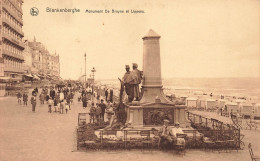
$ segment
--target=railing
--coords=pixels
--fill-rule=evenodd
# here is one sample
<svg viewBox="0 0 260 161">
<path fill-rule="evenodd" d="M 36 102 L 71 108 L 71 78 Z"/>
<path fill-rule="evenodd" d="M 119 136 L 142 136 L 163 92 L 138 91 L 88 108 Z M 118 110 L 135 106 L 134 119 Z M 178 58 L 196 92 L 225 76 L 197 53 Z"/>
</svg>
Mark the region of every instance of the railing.
<svg viewBox="0 0 260 161">
<path fill-rule="evenodd" d="M 233 124 L 226 124 L 216 119 L 203 117 L 203 116 L 191 113 L 192 112 L 187 112 L 188 118 L 190 120 L 191 124 L 192 127 L 196 129 L 206 137 L 209 137 L 211 141 L 215 142 L 214 143 L 222 141 L 223 142 L 229 142 L 233 141 L 234 147 L 238 149 L 239 147 L 240 149 L 244 148 L 244 144 L 242 140 L 243 140 L 244 137 L 245 136 L 240 133 L 240 129 L 238 128 Z"/>
<path fill-rule="evenodd" d="M 96 130 L 95 135 L 98 137 L 95 139 L 82 139 L 78 140 L 77 149 L 81 149 L 79 148 L 82 147 L 89 149 L 113 148 L 130 149 L 145 148 L 143 147 L 158 149 L 160 142 L 159 131 L 155 129 L 151 130 L 136 130 L 132 129 L 130 130 Z M 211 148 L 219 148 L 236 149 L 236 150 L 241 148 L 240 131 L 237 132 L 233 130 L 208 130 L 206 129 L 198 131 L 199 130 L 190 129 L 192 130 L 183 130 L 184 134 L 182 134 L 182 138 L 184 136 L 185 142 L 186 140 L 185 147 L 188 148 L 208 148 L 208 142 L 204 141 L 205 138 L 209 137 L 212 143 Z M 78 135 L 80 136 L 89 131 L 80 128 L 78 128 Z M 178 138 L 178 134 L 176 137 Z"/>
</svg>

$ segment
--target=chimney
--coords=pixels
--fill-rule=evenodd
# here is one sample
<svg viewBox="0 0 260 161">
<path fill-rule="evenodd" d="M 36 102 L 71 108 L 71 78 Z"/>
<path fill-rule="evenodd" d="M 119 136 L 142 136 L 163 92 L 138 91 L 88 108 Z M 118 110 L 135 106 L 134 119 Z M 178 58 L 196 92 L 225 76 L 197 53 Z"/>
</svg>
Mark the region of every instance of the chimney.
<svg viewBox="0 0 260 161">
<path fill-rule="evenodd" d="M 159 43 L 160 35 L 159 35 L 152 30 L 150 29 L 148 33 L 143 37 L 143 83 L 142 85 L 143 95 L 140 101 L 140 103 L 152 103 L 157 102 L 154 100 L 160 100 L 161 103 L 167 103 L 171 102 L 167 100 L 164 95 L 162 87 L 161 70 L 160 51 L 160 47 Z"/>
</svg>

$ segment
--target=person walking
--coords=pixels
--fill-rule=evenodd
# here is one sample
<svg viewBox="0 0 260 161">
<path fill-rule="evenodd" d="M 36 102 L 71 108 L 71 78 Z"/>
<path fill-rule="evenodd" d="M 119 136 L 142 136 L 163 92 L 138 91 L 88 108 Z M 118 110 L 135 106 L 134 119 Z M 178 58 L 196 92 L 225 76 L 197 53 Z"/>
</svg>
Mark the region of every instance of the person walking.
<svg viewBox="0 0 260 161">
<path fill-rule="evenodd" d="M 90 109 L 90 114 L 89 112 L 90 118 L 90 124 L 91 122 L 94 123 L 95 121 L 95 115 L 96 109 L 94 105 L 94 102 L 92 102 Z"/>
<path fill-rule="evenodd" d="M 87 107 L 87 98 L 85 93 L 82 98 L 83 108 L 83 109 Z"/>
<path fill-rule="evenodd" d="M 41 104 L 44 104 L 45 96 L 44 97 L 44 92 L 42 92 L 39 97 L 40 97 L 40 100 Z"/>
<path fill-rule="evenodd" d="M 102 111 L 102 110 L 98 103 L 97 102 L 95 112 L 97 123 L 100 123 L 100 118 Z"/>
<path fill-rule="evenodd" d="M 57 112 L 57 108 L 59 101 L 59 96 L 58 92 L 55 96 L 54 101 L 54 109 L 55 111 L 53 112 Z"/>
<path fill-rule="evenodd" d="M 70 103 L 71 99 L 70 98 L 70 94 L 68 94 L 66 100 L 67 105 L 68 103 L 69 109 L 70 110 L 71 110 L 70 107 Z"/>
<path fill-rule="evenodd" d="M 71 92 L 70 95 L 70 103 L 72 106 L 74 97 L 74 92 Z"/>
<path fill-rule="evenodd" d="M 20 91 L 19 90 L 17 94 L 18 104 L 21 104 L 21 101 L 22 95 Z"/>
<path fill-rule="evenodd" d="M 102 121 L 104 121 L 104 117 L 106 108 L 106 104 L 104 104 L 104 100 L 102 99 L 101 98 L 101 103 L 99 105 L 101 109 L 101 117 L 100 117 Z"/>
<path fill-rule="evenodd" d="M 69 105 L 70 104 L 66 103 L 65 107 L 66 115 L 69 109 Z"/>
<path fill-rule="evenodd" d="M 113 102 L 113 89 L 110 89 L 110 97 L 109 101 L 112 102 Z"/>
<path fill-rule="evenodd" d="M 63 113 L 65 106 L 64 100 L 62 100 L 60 104 L 60 114 L 64 114 Z"/>
<path fill-rule="evenodd" d="M 107 102 L 108 100 L 108 89 L 105 90 L 105 96 Z"/>
<path fill-rule="evenodd" d="M 51 98 L 49 98 L 48 101 L 48 112 L 51 113 L 52 111 L 52 106 L 53 102 Z M 48 95 L 47 94 L 47 96 L 48 96 Z"/>
<path fill-rule="evenodd" d="M 64 98 L 64 94 L 62 90 L 61 91 L 59 96 L 60 100 L 60 101 L 64 100 L 65 96 Z"/>
<path fill-rule="evenodd" d="M 37 104 L 36 97 L 36 92 L 33 96 L 32 94 L 31 101 L 32 107 L 32 111 L 35 112 L 36 104 Z"/>
<path fill-rule="evenodd" d="M 50 97 L 51 97 L 53 101 L 54 99 L 55 95 L 55 91 L 52 86 L 50 92 Z"/>
<path fill-rule="evenodd" d="M 24 106 L 27 106 L 28 98 L 28 94 L 24 92 L 23 97 L 23 102 Z"/>
</svg>

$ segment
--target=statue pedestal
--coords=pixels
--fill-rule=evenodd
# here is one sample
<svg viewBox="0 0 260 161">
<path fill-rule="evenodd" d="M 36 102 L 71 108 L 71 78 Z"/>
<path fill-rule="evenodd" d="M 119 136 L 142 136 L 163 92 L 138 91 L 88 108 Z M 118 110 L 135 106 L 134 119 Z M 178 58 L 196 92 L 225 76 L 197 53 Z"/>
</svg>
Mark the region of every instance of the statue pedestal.
<svg viewBox="0 0 260 161">
<path fill-rule="evenodd" d="M 127 110 L 127 119 L 126 124 L 127 122 L 128 127 L 135 128 L 154 127 L 163 125 L 163 121 L 164 119 L 168 119 L 170 121 L 169 125 L 173 125 L 177 122 L 179 122 L 181 127 L 186 127 L 185 110 L 186 106 L 180 105 L 175 105 L 171 103 L 150 103 L 148 104 L 142 104 L 130 105 L 126 104 Z"/>
</svg>

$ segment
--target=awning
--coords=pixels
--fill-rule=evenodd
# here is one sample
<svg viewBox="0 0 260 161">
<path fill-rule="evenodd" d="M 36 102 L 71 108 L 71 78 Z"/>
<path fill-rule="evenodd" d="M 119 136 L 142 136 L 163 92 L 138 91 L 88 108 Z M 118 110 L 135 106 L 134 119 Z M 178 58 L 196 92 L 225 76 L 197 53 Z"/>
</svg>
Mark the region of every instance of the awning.
<svg viewBox="0 0 260 161">
<path fill-rule="evenodd" d="M 27 75 L 23 75 L 31 78 L 32 78 L 34 77 L 30 74 Z"/>
<path fill-rule="evenodd" d="M 43 78 L 45 77 L 41 75 L 37 75 L 37 77 L 42 78 Z"/>
<path fill-rule="evenodd" d="M 37 75 L 33 75 L 33 79 L 40 80 L 40 79 Z"/>
<path fill-rule="evenodd" d="M 23 79 L 19 78 L 12 78 L 9 80 L 16 81 L 21 81 Z"/>
<path fill-rule="evenodd" d="M 0 80 L 10 80 L 10 77 L 0 77 Z"/>
</svg>

